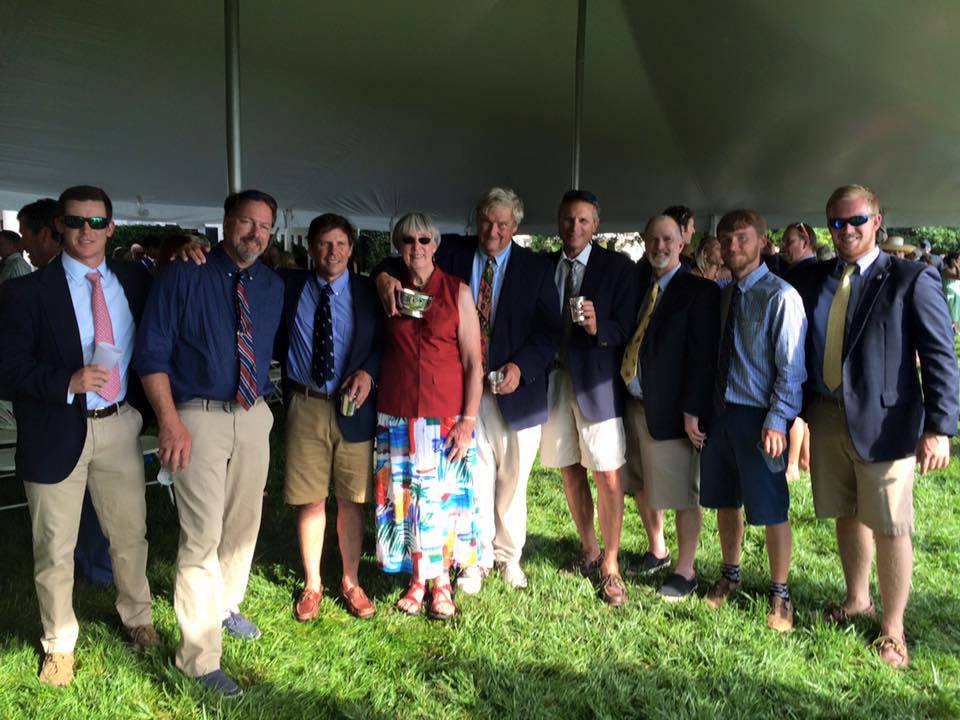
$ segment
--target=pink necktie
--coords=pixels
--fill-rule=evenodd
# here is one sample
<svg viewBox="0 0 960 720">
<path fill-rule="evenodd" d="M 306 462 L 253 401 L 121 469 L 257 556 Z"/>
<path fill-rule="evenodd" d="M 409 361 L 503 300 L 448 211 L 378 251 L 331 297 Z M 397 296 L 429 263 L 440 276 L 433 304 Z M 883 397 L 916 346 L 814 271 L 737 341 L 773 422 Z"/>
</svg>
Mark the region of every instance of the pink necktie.
<svg viewBox="0 0 960 720">
<path fill-rule="evenodd" d="M 92 283 L 92 307 L 94 327 L 94 344 L 103 343 L 114 344 L 114 338 L 112 324 L 102 286 L 100 273 L 96 271 L 86 274 L 86 278 Z M 109 402 L 115 401 L 120 391 L 119 363 L 113 366 L 109 379 L 100 389 L 98 393 L 103 399 Z"/>
</svg>

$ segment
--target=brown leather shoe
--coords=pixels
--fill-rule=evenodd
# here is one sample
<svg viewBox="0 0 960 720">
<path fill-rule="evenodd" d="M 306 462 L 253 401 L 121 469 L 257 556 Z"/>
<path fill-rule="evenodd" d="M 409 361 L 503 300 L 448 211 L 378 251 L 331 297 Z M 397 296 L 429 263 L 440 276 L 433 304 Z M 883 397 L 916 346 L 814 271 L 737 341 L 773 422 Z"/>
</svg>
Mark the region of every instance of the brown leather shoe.
<svg viewBox="0 0 960 720">
<path fill-rule="evenodd" d="M 627 600 L 627 593 L 626 588 L 619 574 L 611 573 L 602 578 L 599 589 L 601 599 L 608 604 L 614 607 L 622 606 Z"/>
<path fill-rule="evenodd" d="M 73 667 L 74 663 L 74 653 L 47 653 L 44 657 L 39 679 L 42 683 L 56 687 L 66 687 L 71 683 L 74 677 Z"/>
<path fill-rule="evenodd" d="M 123 626 L 124 633 L 130 641 L 136 651 L 140 652 L 150 647 L 155 647 L 160 645 L 160 639 L 152 624 L 148 625 L 134 626 Z"/>
<path fill-rule="evenodd" d="M 727 602 L 740 588 L 741 582 L 732 582 L 722 575 L 710 588 L 705 598 L 706 604 L 713 609 L 717 609 Z"/>
<path fill-rule="evenodd" d="M 296 619 L 300 622 L 307 622 L 313 619 L 317 616 L 319 609 L 319 604 L 322 598 L 322 586 L 319 592 L 304 588 L 299 597 L 295 605 L 294 612 Z"/>
<path fill-rule="evenodd" d="M 874 641 L 873 645 L 882 661 L 890 667 L 894 669 L 901 669 L 906 668 L 909 664 L 909 656 L 906 645 L 905 638 L 898 639 L 888 635 L 882 635 Z"/>
<path fill-rule="evenodd" d="M 789 632 L 793 630 L 794 614 L 794 609 L 791 601 L 778 596 L 771 596 L 769 600 L 768 612 L 766 619 L 768 628 L 780 632 Z"/>
<path fill-rule="evenodd" d="M 355 617 L 361 619 L 368 619 L 373 617 L 375 613 L 375 608 L 362 589 L 359 585 L 355 585 L 346 592 L 341 585 L 340 598 L 348 612 Z"/>
</svg>

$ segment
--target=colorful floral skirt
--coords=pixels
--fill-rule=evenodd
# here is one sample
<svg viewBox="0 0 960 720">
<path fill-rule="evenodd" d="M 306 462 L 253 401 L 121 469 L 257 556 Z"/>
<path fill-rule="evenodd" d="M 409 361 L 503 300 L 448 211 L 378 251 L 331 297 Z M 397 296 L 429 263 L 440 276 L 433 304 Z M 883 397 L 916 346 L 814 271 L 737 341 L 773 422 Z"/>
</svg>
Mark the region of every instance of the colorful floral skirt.
<svg viewBox="0 0 960 720">
<path fill-rule="evenodd" d="M 433 579 L 449 571 L 450 566 L 465 567 L 477 563 L 478 537 L 472 473 L 476 463 L 476 443 L 474 438 L 463 461 L 449 462 L 444 449 L 448 432 L 457 421 L 456 417 L 434 418 L 401 418 L 379 413 L 375 456 L 377 558 L 382 570 L 393 573 L 406 572 L 422 579 Z"/>
</svg>

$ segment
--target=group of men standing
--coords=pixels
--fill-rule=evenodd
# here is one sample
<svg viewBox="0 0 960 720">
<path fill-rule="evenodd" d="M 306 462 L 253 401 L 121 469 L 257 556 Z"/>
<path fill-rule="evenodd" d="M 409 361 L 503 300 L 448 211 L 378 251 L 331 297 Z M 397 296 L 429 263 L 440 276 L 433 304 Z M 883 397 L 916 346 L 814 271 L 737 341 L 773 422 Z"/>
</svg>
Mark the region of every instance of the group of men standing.
<svg viewBox="0 0 960 720">
<path fill-rule="evenodd" d="M 841 624 L 875 611 L 868 589 L 874 544 L 884 611 L 877 651 L 894 668 L 909 662 L 902 624 L 912 570 L 913 468 L 944 468 L 957 424 L 958 378 L 950 321 L 938 278 L 929 267 L 888 257 L 875 244 L 882 218 L 875 194 L 860 185 L 835 190 L 825 209 L 839 259 L 798 268 L 788 283 L 769 272 L 760 255 L 767 229 L 761 215 L 745 209 L 725 214 L 717 228 L 723 258 L 735 281 L 725 288 L 687 272 L 679 260 L 686 241 L 678 221 L 669 215 L 653 216 L 645 229 L 646 255 L 639 265 L 593 241 L 601 222 L 599 200 L 587 190 L 566 192 L 557 211 L 561 251 L 539 255 L 512 240 L 523 218 L 523 203 L 510 189 L 491 188 L 476 206 L 477 237 L 445 238 L 435 257 L 442 270 L 466 282 L 483 311 L 486 381 L 477 422 L 478 463 L 474 479 L 480 535 L 479 562 L 457 578 L 460 592 L 476 593 L 493 569 L 515 590 L 527 587 L 521 561 L 526 535 L 526 485 L 538 450 L 545 466 L 558 468 L 582 549 L 565 569 L 599 579 L 599 597 L 615 607 L 628 601 L 618 558 L 625 492 L 635 495 L 650 545 L 635 571 L 650 574 L 672 564 L 663 539 L 664 510 L 676 511 L 678 559 L 659 592 L 668 601 L 693 596 L 698 582 L 694 563 L 704 507 L 716 510 L 724 565 L 705 601 L 718 608 L 739 590 L 744 521 L 765 527 L 770 567 L 768 626 L 791 629 L 789 496 L 782 459 L 791 422 L 800 414 L 810 423 L 816 516 L 835 519 L 847 596 L 825 611 L 825 621 Z M 242 691 L 220 668 L 222 631 L 244 640 L 259 637 L 257 625 L 240 613 L 259 528 L 273 416 L 266 404 L 271 358 L 281 360 L 288 399 L 285 498 L 299 507 L 298 534 L 306 582 L 293 611 L 301 622 L 316 617 L 321 596 L 320 563 L 330 485 L 338 501 L 337 532 L 344 569 L 338 594 L 351 615 L 369 619 L 376 611 L 358 580 L 365 503 L 372 502 L 372 446 L 383 312 L 395 312 L 397 282 L 386 263 L 372 284 L 346 269 L 358 233 L 348 220 L 332 213 L 317 217 L 307 234 L 314 270 L 274 272 L 260 262 L 276 220 L 277 202 L 259 190 L 232 194 L 225 203 L 223 242 L 206 256 L 175 263 L 153 279 L 141 265 L 106 260 L 106 244 L 114 229 L 110 198 L 99 188 L 77 185 L 58 200 L 56 226 L 63 248 L 43 269 L 0 288 L 0 387 L 11 389 L 18 426 L 17 468 L 26 488 L 33 529 L 35 576 L 43 627 L 41 680 L 57 686 L 71 682 L 78 625 L 72 609 L 72 559 L 84 490 L 89 489 L 110 545 L 117 585 L 117 608 L 129 640 L 139 648 L 159 644 L 150 613 L 143 467 L 138 437 L 145 413 L 158 418 L 161 463 L 174 474 L 180 529 L 174 600 L 181 636 L 175 662 L 184 673 L 229 697 Z M 588 470 L 597 486 L 598 543 Z"/>
</svg>

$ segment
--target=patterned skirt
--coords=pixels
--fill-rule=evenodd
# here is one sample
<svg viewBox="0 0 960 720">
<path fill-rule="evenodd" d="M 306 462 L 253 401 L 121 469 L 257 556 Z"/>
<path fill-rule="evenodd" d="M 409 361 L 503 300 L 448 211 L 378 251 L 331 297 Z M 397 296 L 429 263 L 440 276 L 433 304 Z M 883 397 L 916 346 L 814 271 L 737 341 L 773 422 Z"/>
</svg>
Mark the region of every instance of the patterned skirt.
<svg viewBox="0 0 960 720">
<path fill-rule="evenodd" d="M 443 448 L 449 431 L 458 418 L 401 418 L 379 413 L 375 460 L 377 557 L 380 568 L 389 573 L 407 572 L 423 579 L 433 579 L 449 571 L 451 566 L 465 567 L 477 563 L 478 537 L 472 473 L 476 462 L 476 441 L 472 439 L 466 458 L 455 462 L 449 461 Z"/>
</svg>

